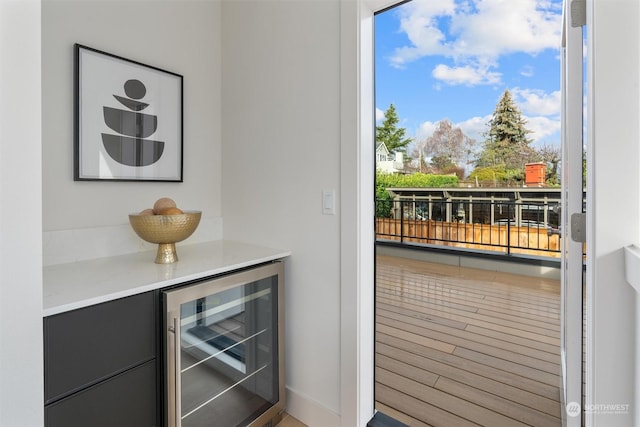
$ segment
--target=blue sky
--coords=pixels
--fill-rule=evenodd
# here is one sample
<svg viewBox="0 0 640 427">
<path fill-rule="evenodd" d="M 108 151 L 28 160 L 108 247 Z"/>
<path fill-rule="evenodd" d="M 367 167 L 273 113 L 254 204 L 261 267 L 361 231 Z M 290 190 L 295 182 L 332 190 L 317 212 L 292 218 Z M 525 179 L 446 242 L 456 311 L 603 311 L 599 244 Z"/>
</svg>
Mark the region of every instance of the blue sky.
<svg viewBox="0 0 640 427">
<path fill-rule="evenodd" d="M 560 144 L 560 56 L 562 0 L 415 0 L 375 16 L 376 56 L 375 60 L 376 94 L 376 114 L 379 121 L 390 104 L 394 104 L 402 127 L 416 140 L 427 138 L 440 120 L 447 118 L 481 145 L 487 125 L 504 90 L 509 89 L 527 124 L 534 147 Z"/>
</svg>

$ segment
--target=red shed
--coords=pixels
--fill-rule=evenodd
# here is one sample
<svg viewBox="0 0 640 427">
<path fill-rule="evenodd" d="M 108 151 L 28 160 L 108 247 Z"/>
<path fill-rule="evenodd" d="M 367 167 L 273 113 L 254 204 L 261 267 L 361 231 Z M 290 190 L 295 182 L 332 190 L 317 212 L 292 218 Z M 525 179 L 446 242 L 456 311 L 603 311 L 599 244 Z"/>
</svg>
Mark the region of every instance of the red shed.
<svg viewBox="0 0 640 427">
<path fill-rule="evenodd" d="M 536 163 L 529 163 L 525 165 L 525 186 L 530 187 L 528 186 L 544 187 L 546 179 L 546 164 L 542 162 Z"/>
</svg>

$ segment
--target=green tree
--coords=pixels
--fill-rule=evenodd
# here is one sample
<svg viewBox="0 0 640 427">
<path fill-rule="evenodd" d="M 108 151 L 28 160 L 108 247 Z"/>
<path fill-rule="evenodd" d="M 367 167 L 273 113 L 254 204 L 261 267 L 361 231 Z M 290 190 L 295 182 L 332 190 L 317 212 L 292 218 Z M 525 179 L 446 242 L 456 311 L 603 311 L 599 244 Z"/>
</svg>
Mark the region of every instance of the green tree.
<svg viewBox="0 0 640 427">
<path fill-rule="evenodd" d="M 586 151 L 583 147 L 582 156 L 582 180 L 583 188 L 586 188 L 587 182 L 587 162 Z"/>
<path fill-rule="evenodd" d="M 441 173 L 449 169 L 457 167 L 456 165 L 452 160 L 450 156 L 444 155 L 438 155 L 440 156 L 435 156 L 431 158 L 431 164 L 435 169 Z"/>
<path fill-rule="evenodd" d="M 391 153 L 400 152 L 406 153 L 407 146 L 413 139 L 405 137 L 406 129 L 397 126 L 399 122 L 398 116 L 395 108 L 393 104 L 391 104 L 384 114 L 384 119 L 381 125 L 376 126 L 376 145 L 381 142 L 383 142 Z"/>
<path fill-rule="evenodd" d="M 525 127 L 526 123 L 514 102 L 508 89 L 503 94 L 497 105 L 492 117 L 488 124 L 489 128 L 484 146 L 476 162 L 476 167 L 490 167 L 503 166 L 505 170 L 519 170 L 524 171 L 524 165 L 531 162 L 538 157 L 537 152 L 530 146 L 531 140 L 526 136 L 531 132 Z"/>
</svg>

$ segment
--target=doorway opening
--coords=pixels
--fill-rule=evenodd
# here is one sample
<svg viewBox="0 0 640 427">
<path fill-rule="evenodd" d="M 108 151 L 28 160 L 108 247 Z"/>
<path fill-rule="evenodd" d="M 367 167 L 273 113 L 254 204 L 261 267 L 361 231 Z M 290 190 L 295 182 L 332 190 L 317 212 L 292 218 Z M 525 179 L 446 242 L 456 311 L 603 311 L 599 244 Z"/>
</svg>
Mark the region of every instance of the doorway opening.
<svg viewBox="0 0 640 427">
<path fill-rule="evenodd" d="M 376 184 L 376 209 L 376 356 L 375 408 L 409 424 L 561 425 L 563 417 L 561 345 L 562 318 L 560 256 L 562 251 L 560 195 L 561 153 L 560 24 L 562 17 L 562 0 L 546 4 L 546 9 L 518 10 L 518 4 L 507 10 L 482 9 L 474 3 L 449 9 L 430 2 L 407 2 L 375 14 Z M 506 117 L 525 130 L 516 159 L 501 151 L 499 127 Z M 478 30 L 480 23 L 518 22 L 518 37 L 495 30 L 488 41 Z M 529 181 L 527 165 L 543 165 L 542 180 Z M 538 46 L 527 45 L 523 32 L 540 42 Z M 548 26 L 526 27 L 525 18 Z M 421 175 L 456 176 L 448 181 Z M 443 181 L 456 191 L 435 185 Z"/>
</svg>

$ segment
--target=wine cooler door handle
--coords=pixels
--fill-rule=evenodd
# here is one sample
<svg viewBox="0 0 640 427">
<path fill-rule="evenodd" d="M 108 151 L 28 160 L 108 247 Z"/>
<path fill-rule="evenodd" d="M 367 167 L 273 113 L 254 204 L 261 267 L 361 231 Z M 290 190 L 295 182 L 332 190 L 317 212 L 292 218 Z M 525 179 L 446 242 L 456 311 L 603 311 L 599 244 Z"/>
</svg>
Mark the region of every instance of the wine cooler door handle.
<svg viewBox="0 0 640 427">
<path fill-rule="evenodd" d="M 174 356 L 175 394 L 174 400 L 175 414 L 175 427 L 181 427 L 181 412 L 182 414 L 181 405 L 181 338 L 180 319 L 175 317 L 173 319 L 174 345 Z"/>
</svg>

